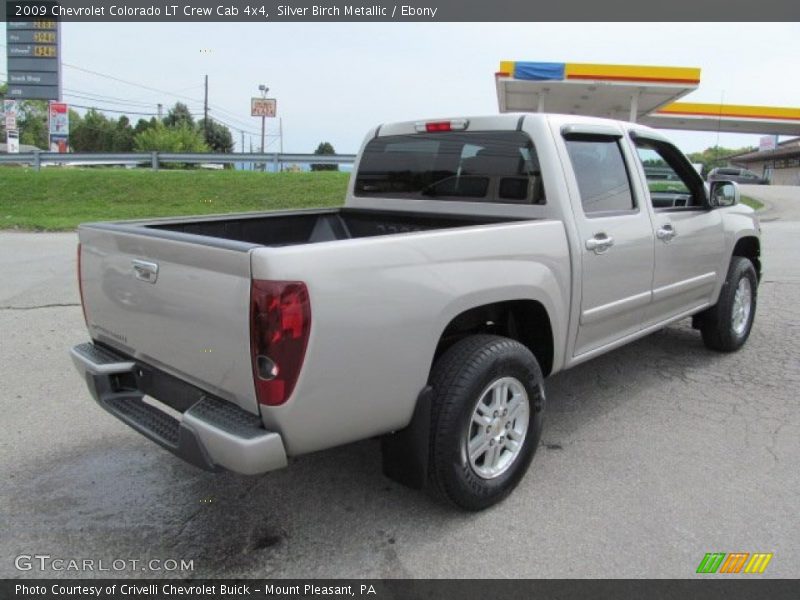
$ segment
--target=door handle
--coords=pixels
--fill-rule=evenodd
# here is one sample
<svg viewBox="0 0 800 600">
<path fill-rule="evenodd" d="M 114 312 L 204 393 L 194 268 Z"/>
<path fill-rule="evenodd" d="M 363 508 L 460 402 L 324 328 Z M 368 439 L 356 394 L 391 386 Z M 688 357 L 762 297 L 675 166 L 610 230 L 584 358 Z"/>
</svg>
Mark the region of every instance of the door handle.
<svg viewBox="0 0 800 600">
<path fill-rule="evenodd" d="M 673 238 L 677 236 L 677 232 L 671 224 L 665 224 L 657 230 L 656 234 L 658 239 L 662 240 L 666 243 L 670 242 Z"/>
<path fill-rule="evenodd" d="M 585 244 L 587 249 L 596 253 L 599 254 L 606 252 L 614 243 L 613 238 L 603 233 L 597 233 L 594 237 L 587 240 Z"/>
</svg>

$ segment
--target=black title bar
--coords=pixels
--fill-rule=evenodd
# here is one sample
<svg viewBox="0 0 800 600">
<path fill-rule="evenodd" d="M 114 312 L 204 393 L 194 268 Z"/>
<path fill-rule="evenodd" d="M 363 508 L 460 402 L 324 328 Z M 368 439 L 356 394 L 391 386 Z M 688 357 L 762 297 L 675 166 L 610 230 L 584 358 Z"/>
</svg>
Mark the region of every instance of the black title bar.
<svg viewBox="0 0 800 600">
<path fill-rule="evenodd" d="M 321 22 L 500 22 L 607 21 L 760 22 L 800 21 L 800 3 L 795 0 L 775 0 L 714 2 L 691 0 L 671 0 L 667 2 L 645 2 L 638 0 L 409 0 L 399 3 L 377 1 L 358 3 L 343 1 L 267 0 L 189 0 L 63 0 L 59 2 L 27 0 L 0 2 L 0 21 L 55 18 L 67 22 Z M 734 31 L 730 43 L 737 43 Z"/>
</svg>

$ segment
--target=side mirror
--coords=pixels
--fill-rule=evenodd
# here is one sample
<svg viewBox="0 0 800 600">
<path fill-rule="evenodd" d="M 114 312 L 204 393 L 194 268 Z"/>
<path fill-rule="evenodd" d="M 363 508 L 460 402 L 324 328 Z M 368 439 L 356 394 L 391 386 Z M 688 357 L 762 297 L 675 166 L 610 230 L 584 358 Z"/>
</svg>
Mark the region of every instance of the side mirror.
<svg viewBox="0 0 800 600">
<path fill-rule="evenodd" d="M 740 200 L 740 191 L 737 183 L 730 181 L 713 181 L 710 185 L 709 199 L 711 207 L 726 207 L 736 205 Z"/>
</svg>

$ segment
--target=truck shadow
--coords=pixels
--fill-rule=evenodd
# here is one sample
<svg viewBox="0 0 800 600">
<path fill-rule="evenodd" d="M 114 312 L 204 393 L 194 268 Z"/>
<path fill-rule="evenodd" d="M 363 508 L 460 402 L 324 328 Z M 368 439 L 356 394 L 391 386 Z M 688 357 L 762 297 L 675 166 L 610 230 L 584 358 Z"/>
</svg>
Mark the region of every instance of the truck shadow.
<svg viewBox="0 0 800 600">
<path fill-rule="evenodd" d="M 385 478 L 381 472 L 379 442 L 371 440 L 295 459 L 289 469 L 250 480 L 227 475 L 202 479 L 193 487 L 198 495 L 205 493 L 216 498 L 182 534 L 178 545 L 186 549 L 210 548 L 199 563 L 216 563 L 213 572 L 269 576 L 292 575 L 315 576 L 404 576 L 405 572 L 398 555 L 404 546 L 434 543 L 457 536 L 459 531 L 492 524 L 492 514 L 513 511 L 506 503 L 480 514 L 463 514 Z M 538 459 L 551 448 L 563 447 L 563 441 L 578 436 L 595 420 L 626 405 L 635 398 L 647 397 L 647 389 L 671 380 L 685 380 L 695 370 L 699 371 L 720 357 L 704 349 L 698 333 L 685 326 L 672 327 L 552 378 L 547 385 L 549 401 L 547 423 Z M 283 563 L 290 558 L 293 566 Z"/>
<path fill-rule="evenodd" d="M 235 577 L 409 577 L 400 558 L 404 546 L 445 543 L 460 531 L 489 525 L 514 508 L 510 500 L 480 514 L 462 514 L 385 478 L 381 473 L 379 441 L 370 440 L 295 459 L 289 468 L 255 478 L 201 472 L 168 455 L 120 424 L 118 437 L 88 447 L 81 446 L 53 460 L 51 467 L 38 473 L 17 472 L 14 495 L 30 502 L 10 509 L 15 541 L 45 547 L 53 555 L 69 556 L 80 546 L 82 555 L 194 560 L 193 572 L 129 572 L 130 576 Z M 558 450 L 609 411 L 627 410 L 632 400 L 641 403 L 653 386 L 692 377 L 720 357 L 704 349 L 697 333 L 683 325 L 671 327 L 548 380 L 548 413 L 543 441 L 532 470 L 553 450 Z"/>
</svg>

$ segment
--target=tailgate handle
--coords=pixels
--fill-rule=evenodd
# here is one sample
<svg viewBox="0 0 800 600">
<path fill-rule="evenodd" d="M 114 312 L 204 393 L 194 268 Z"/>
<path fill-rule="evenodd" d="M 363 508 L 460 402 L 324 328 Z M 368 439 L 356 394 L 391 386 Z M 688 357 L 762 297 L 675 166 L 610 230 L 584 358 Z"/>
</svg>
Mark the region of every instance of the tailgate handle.
<svg viewBox="0 0 800 600">
<path fill-rule="evenodd" d="M 157 263 L 139 260 L 133 260 L 132 264 L 135 276 L 139 280 L 148 282 L 153 284 L 156 282 L 159 268 Z"/>
</svg>

